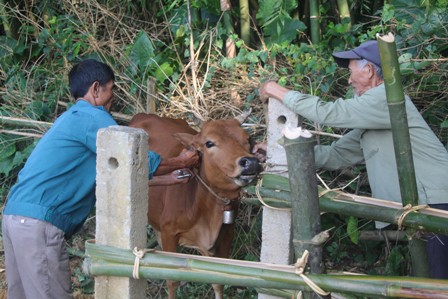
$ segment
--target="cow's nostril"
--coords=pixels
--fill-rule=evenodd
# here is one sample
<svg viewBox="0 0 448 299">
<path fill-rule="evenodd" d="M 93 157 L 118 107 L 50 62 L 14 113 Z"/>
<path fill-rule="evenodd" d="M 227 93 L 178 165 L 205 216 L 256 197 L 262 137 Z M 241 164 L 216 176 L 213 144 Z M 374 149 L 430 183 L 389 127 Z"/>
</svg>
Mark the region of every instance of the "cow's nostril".
<svg viewBox="0 0 448 299">
<path fill-rule="evenodd" d="M 238 163 L 243 169 L 243 174 L 247 174 L 251 173 L 253 174 L 258 172 L 259 167 L 259 162 L 257 158 L 253 157 L 244 157 L 240 159 Z"/>
<path fill-rule="evenodd" d="M 239 165 L 244 168 L 246 168 L 249 162 L 246 157 L 243 158 L 239 160 Z"/>
</svg>

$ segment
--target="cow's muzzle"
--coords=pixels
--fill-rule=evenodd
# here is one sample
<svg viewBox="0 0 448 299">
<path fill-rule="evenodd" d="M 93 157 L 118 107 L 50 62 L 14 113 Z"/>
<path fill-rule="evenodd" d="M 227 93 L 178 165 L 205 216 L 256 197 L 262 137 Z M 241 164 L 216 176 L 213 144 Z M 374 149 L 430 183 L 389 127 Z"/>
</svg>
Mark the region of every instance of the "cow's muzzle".
<svg viewBox="0 0 448 299">
<path fill-rule="evenodd" d="M 258 174 L 262 169 L 258 159 L 254 157 L 242 157 L 238 162 L 239 166 L 241 166 L 242 170 L 240 174 L 236 179 L 236 183 L 240 186 L 245 186 L 252 182 L 256 177 Z"/>
</svg>

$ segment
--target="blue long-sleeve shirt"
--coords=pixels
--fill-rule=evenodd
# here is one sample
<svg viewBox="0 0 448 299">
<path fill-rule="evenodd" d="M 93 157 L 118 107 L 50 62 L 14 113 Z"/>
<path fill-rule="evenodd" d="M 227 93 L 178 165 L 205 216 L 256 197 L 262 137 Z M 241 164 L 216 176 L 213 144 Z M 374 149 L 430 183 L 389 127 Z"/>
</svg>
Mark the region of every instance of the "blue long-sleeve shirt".
<svg viewBox="0 0 448 299">
<path fill-rule="evenodd" d="M 11 190 L 5 209 L 3 214 L 19 215 L 38 219 L 51 223 L 63 231 L 68 237 L 80 229 L 95 204 L 96 154 L 97 130 L 117 124 L 106 110 L 100 106 L 94 106 L 87 102 L 80 100 L 57 119 L 54 124 L 39 142 L 19 174 L 17 183 Z M 160 156 L 152 152 L 148 154 L 150 178 L 160 163 Z"/>
</svg>

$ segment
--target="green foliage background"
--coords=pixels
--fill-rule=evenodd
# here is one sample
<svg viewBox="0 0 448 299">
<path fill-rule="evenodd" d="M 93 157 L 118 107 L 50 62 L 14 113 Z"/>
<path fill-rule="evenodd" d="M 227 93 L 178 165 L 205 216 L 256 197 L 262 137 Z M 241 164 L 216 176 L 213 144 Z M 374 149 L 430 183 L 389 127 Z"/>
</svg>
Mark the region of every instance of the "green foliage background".
<svg viewBox="0 0 448 299">
<path fill-rule="evenodd" d="M 349 0 L 350 22 L 340 19 L 336 1 L 321 0 L 319 8 L 321 39 L 319 43 L 310 43 L 309 1 L 277 0 L 251 1 L 251 44 L 246 44 L 239 38 L 239 1 L 232 1 L 233 7 L 230 12 L 233 28 L 226 27 L 218 1 L 193 0 L 189 1 L 136 1 L 122 0 L 102 1 L 54 0 L 32 1 L 0 0 L 0 117 L 51 122 L 71 105 L 66 76 L 71 66 L 82 58 L 92 57 L 107 62 L 116 71 L 118 89 L 114 111 L 128 116 L 145 110 L 147 97 L 152 96 L 158 100 L 157 114 L 187 118 L 221 118 L 235 115 L 250 106 L 254 112 L 249 121 L 254 125 L 249 129 L 256 140 L 265 139 L 263 107 L 257 99 L 257 88 L 260 82 L 273 78 L 289 88 L 320 96 L 327 100 L 351 95 L 347 85 L 348 72 L 338 69 L 331 57 L 331 52 L 346 49 L 385 33 L 392 32 L 396 35 L 405 89 L 442 142 L 447 146 L 448 110 L 448 0 L 395 0 L 387 1 Z M 366 273 L 406 274 L 407 252 L 398 245 L 391 250 L 383 250 L 381 245 L 359 241 L 357 233 L 362 229 L 370 229 L 374 226 L 352 217 L 345 219 L 332 214 L 323 217 L 324 226 L 337 228 L 326 248 L 327 268 L 344 269 L 355 265 Z M 46 126 L 32 127 L 6 123 L 2 118 L 0 132 L 0 207 L 4 205 L 9 189 L 15 181 L 19 170 L 40 138 L 34 136 L 45 132 Z M 261 216 L 257 208 L 245 206 L 239 220 L 239 230 L 233 252 L 233 258 L 257 260 L 259 253 Z M 360 173 L 361 179 L 349 185 L 347 192 L 369 194 L 363 167 L 356 167 L 339 173 L 325 172 L 320 174 L 329 182 L 330 187 L 340 187 Z M 189 284 L 182 291 L 196 298 L 209 294 L 209 288 L 191 290 Z M 236 44 L 236 58 L 225 57 L 225 44 L 230 39 Z M 91 283 L 77 268 L 78 287 L 86 292 Z M 229 287 L 227 294 L 248 298 L 256 293 Z M 148 91 L 149 78 L 155 78 L 157 88 L 155 94 Z M 333 128 L 319 128 L 327 132 L 344 133 Z M 126 124 L 126 116 L 119 121 Z M 325 137 L 319 142 L 330 142 Z M 317 124 L 307 123 L 312 128 Z"/>
</svg>

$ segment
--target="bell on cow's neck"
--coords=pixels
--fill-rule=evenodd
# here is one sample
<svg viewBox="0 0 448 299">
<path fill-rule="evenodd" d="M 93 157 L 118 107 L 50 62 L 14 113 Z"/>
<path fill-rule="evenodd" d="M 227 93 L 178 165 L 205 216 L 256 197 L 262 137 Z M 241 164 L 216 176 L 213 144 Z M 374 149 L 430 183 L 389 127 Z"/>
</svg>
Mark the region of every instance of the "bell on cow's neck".
<svg viewBox="0 0 448 299">
<path fill-rule="evenodd" d="M 224 210 L 223 213 L 223 223 L 226 224 L 231 224 L 235 221 L 234 220 L 235 215 L 234 210 Z"/>
</svg>

